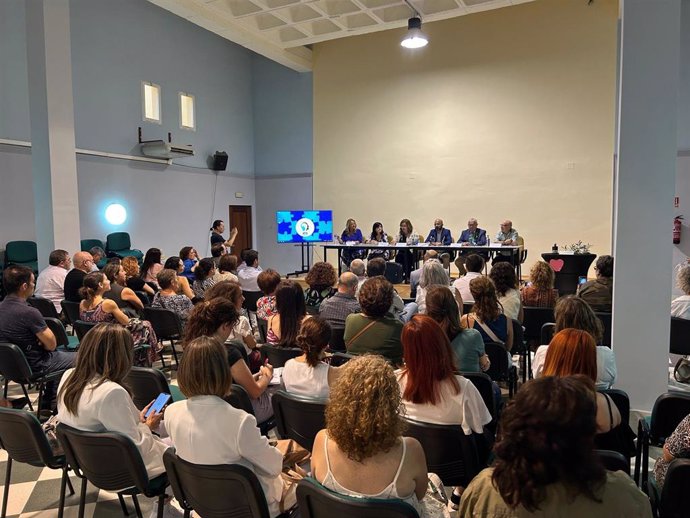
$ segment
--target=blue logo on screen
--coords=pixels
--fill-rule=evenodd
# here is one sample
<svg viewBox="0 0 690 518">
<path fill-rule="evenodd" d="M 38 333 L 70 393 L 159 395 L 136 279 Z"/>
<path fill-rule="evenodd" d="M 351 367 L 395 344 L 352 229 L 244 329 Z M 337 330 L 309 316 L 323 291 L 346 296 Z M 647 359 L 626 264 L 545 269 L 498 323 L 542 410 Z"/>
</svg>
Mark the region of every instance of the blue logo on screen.
<svg viewBox="0 0 690 518">
<path fill-rule="evenodd" d="M 332 211 L 328 210 L 315 211 L 279 211 L 276 213 L 277 229 L 277 243 L 326 242 L 331 242 L 333 238 L 333 232 Z"/>
</svg>

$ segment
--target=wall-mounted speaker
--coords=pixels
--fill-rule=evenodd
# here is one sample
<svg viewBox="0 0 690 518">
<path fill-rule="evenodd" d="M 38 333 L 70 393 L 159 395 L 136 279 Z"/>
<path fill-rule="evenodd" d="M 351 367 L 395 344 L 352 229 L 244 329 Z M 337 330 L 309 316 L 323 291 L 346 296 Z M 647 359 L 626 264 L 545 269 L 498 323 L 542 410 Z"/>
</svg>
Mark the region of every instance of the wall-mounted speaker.
<svg viewBox="0 0 690 518">
<path fill-rule="evenodd" d="M 228 155 L 226 152 L 222 152 L 216 151 L 214 155 L 213 154 L 212 170 L 219 171 L 225 171 L 227 167 L 228 159 Z"/>
</svg>

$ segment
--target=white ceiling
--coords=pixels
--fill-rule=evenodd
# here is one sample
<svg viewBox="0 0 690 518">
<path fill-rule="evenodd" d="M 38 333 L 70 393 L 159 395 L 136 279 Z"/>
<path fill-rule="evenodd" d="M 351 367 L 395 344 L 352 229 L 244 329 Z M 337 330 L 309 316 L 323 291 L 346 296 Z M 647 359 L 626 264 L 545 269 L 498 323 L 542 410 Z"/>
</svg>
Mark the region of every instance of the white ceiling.
<svg viewBox="0 0 690 518">
<path fill-rule="evenodd" d="M 307 45 L 334 39 L 407 26 L 407 20 L 415 14 L 403 0 L 147 0 L 223 37 L 300 72 L 312 70 L 311 50 Z M 421 15 L 424 23 L 529 2 L 534 0 L 409 0 Z"/>
</svg>

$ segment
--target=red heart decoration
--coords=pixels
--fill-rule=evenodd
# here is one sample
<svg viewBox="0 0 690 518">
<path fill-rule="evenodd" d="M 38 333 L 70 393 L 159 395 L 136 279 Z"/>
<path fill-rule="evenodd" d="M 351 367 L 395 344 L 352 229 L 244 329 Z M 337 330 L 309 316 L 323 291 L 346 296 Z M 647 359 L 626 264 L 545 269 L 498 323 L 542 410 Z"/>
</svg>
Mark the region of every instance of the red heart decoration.
<svg viewBox="0 0 690 518">
<path fill-rule="evenodd" d="M 562 269 L 564 265 L 564 260 L 560 259 L 550 259 L 549 264 L 554 271 L 559 273 Z"/>
</svg>

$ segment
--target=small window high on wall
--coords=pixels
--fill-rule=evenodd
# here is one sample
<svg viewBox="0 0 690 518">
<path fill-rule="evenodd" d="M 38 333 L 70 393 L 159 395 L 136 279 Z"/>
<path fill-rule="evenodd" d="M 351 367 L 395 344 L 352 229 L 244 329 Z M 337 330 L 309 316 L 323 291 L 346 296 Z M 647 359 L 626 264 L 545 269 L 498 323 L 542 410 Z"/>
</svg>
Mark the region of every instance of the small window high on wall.
<svg viewBox="0 0 690 518">
<path fill-rule="evenodd" d="M 150 82 L 144 81 L 142 83 L 142 98 L 143 120 L 160 124 L 161 122 L 161 91 L 160 86 Z"/>
<path fill-rule="evenodd" d="M 195 105 L 194 107 L 195 100 L 194 96 L 188 93 L 181 92 L 179 93 L 180 103 L 180 126 L 182 129 L 195 130 Z"/>
</svg>

